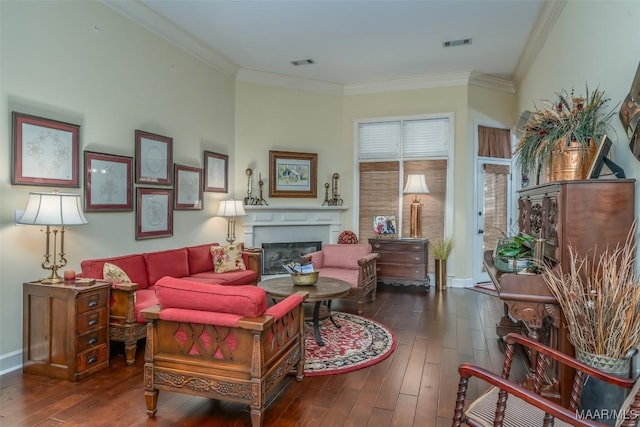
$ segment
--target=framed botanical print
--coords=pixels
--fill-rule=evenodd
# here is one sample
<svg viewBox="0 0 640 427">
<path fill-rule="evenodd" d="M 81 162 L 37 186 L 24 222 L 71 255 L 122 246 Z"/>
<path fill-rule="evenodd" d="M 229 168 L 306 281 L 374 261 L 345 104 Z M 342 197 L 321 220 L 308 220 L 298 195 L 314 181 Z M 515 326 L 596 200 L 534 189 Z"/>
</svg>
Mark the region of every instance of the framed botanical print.
<svg viewBox="0 0 640 427">
<path fill-rule="evenodd" d="M 135 143 L 136 171 L 135 182 L 139 184 L 147 184 L 168 185 L 172 184 L 172 152 L 173 139 L 169 137 L 154 134 L 136 129 L 135 134 Z"/>
<path fill-rule="evenodd" d="M 79 187 L 79 134 L 80 126 L 40 117 L 25 114 L 13 111 L 12 115 L 13 127 L 13 146 L 12 185 L 27 185 L 69 187 Z"/>
<path fill-rule="evenodd" d="M 269 197 L 312 198 L 317 197 L 317 153 L 311 153 L 289 152 L 283 151 L 269 151 L 269 163 L 270 167 L 269 182 Z"/>
<path fill-rule="evenodd" d="M 85 211 L 89 212 L 96 211 L 133 211 L 132 188 L 132 170 L 133 158 L 131 157 L 84 151 L 85 174 Z"/>
<path fill-rule="evenodd" d="M 202 168 L 191 167 L 183 165 L 174 164 L 174 186 L 175 190 L 174 205 L 174 210 L 203 210 L 203 183 L 202 185 L 203 172 Z"/>
<path fill-rule="evenodd" d="M 209 192 L 213 192 L 228 193 L 228 155 L 208 151 L 204 151 L 204 177 L 205 181 L 204 186 L 204 191 Z"/>
<path fill-rule="evenodd" d="M 167 189 L 137 187 L 136 216 L 136 240 L 160 237 L 167 237 L 172 236 L 173 226 L 173 189 Z"/>
</svg>

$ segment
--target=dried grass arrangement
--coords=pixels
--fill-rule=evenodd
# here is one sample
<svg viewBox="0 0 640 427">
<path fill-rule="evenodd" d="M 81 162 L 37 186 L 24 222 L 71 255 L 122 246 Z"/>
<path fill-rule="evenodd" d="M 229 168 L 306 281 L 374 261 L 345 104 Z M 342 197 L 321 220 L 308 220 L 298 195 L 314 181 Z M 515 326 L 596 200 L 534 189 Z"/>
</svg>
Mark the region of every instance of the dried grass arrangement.
<svg viewBox="0 0 640 427">
<path fill-rule="evenodd" d="M 439 260 L 444 260 L 448 259 L 453 248 L 453 242 L 452 238 L 440 238 L 429 242 L 430 248 L 434 259 Z"/>
<path fill-rule="evenodd" d="M 565 316 L 569 333 L 569 339 L 576 349 L 588 353 L 622 359 L 628 357 L 628 353 L 640 345 L 640 279 L 635 271 L 635 265 L 637 241 L 635 237 L 636 223 L 634 222 L 623 245 L 617 245 L 615 249 L 607 248 L 602 254 L 583 257 L 570 249 L 570 271 L 565 273 L 560 270 L 547 267 L 543 268 L 543 277 L 548 287 L 558 301 Z"/>
</svg>

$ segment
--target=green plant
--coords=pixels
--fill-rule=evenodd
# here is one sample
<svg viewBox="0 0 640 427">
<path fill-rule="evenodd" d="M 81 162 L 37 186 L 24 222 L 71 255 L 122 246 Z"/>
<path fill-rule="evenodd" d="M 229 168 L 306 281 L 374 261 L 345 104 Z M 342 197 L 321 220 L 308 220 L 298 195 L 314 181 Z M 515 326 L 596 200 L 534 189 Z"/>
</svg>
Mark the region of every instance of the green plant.
<svg viewBox="0 0 640 427">
<path fill-rule="evenodd" d="M 438 239 L 429 242 L 429 243 L 433 257 L 438 260 L 444 260 L 448 259 L 453 247 L 453 242 L 452 238 L 446 238 L 444 239 Z"/>
<path fill-rule="evenodd" d="M 534 239 L 528 236 L 522 236 L 518 235 L 513 237 L 512 237 L 505 241 L 505 240 L 498 244 L 497 250 L 497 254 L 500 256 L 519 259 L 529 257 L 532 255 L 531 251 L 525 243 L 529 243 L 530 244 Z"/>
<path fill-rule="evenodd" d="M 548 104 L 547 108 L 534 110 L 522 129 L 523 135 L 520 139 L 515 152 L 518 165 L 525 171 L 535 172 L 539 166 L 545 164 L 549 159 L 554 148 L 559 140 L 565 138 L 564 143 L 568 146 L 573 141 L 584 147 L 588 147 L 591 140 L 597 145 L 601 136 L 605 134 L 611 119 L 615 114 L 614 110 L 604 111 L 604 107 L 609 100 L 602 90 L 597 89 L 590 93 L 587 85 L 585 97 L 574 95 L 574 89 L 569 93 L 564 89 L 556 93 L 557 101 L 544 101 Z"/>
</svg>

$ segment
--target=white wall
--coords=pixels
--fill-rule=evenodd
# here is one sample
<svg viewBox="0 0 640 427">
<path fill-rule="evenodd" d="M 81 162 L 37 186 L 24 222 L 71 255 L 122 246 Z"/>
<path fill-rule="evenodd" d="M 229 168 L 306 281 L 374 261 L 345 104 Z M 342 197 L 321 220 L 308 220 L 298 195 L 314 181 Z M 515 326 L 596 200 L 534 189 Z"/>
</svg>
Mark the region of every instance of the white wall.
<svg viewBox="0 0 640 427">
<path fill-rule="evenodd" d="M 54 189 L 40 187 L 12 186 L 10 181 L 11 129 L 10 115 L 13 110 L 81 125 L 80 139 L 81 149 L 130 156 L 134 156 L 134 129 L 140 129 L 174 138 L 174 163 L 202 167 L 204 149 L 227 154 L 233 159 L 234 121 L 234 79 L 218 72 L 167 42 L 155 36 L 98 2 L 2 1 L 0 5 L 0 130 L 0 157 L 2 161 L 0 186 L 0 373 L 21 364 L 22 332 L 22 283 L 42 277 L 47 273 L 39 267 L 44 251 L 44 236 L 37 227 L 14 225 L 14 211 L 25 207 L 29 191 Z M 135 213 L 87 213 L 89 224 L 72 228 L 66 235 L 66 250 L 70 268 L 78 269 L 82 259 L 225 240 L 226 226 L 222 218 L 211 218 L 217 207 L 217 201 L 230 195 L 205 192 L 203 211 L 174 211 L 173 237 L 136 241 L 134 237 Z M 230 189 L 233 193 L 235 172 L 230 161 Z M 82 193 L 84 188 L 66 190 Z M 81 152 L 81 172 L 85 168 Z"/>
<path fill-rule="evenodd" d="M 640 45 L 636 40 L 638 23 L 640 19 L 640 1 L 577 1 L 573 0 L 568 2 L 542 49 L 524 77 L 518 88 L 518 110 L 534 109 L 534 102 L 540 105 L 542 99 L 555 100 L 555 92 L 563 89 L 570 90 L 573 86 L 578 94 L 585 95 L 585 82 L 592 88 L 600 87 L 611 100 L 608 105 L 618 111 L 620 103 L 628 93 L 640 60 Z M 624 169 L 627 176 L 638 179 L 640 175 L 640 163 L 630 152 L 627 138 L 616 114 L 612 121 L 613 129 L 609 136 L 613 142 L 613 159 Z M 636 213 L 640 202 L 636 185 Z"/>
<path fill-rule="evenodd" d="M 242 82 L 238 82 L 236 86 L 235 134 L 236 154 L 235 162 L 236 166 L 235 178 L 238 183 L 236 196 L 241 198 L 247 195 L 247 177 L 244 171 L 248 168 L 253 169 L 252 184 L 252 195 L 258 198 L 258 179 L 261 172 L 264 183 L 263 196 L 271 206 L 286 205 L 310 205 L 317 206 L 323 203 L 325 194 L 324 183 L 330 183 L 334 172 L 340 173 L 339 187 L 345 206 L 352 207 L 352 193 L 351 184 L 352 163 L 351 142 L 346 144 L 341 138 L 342 97 L 293 89 Z M 269 198 L 269 150 L 318 153 L 317 198 Z"/>
</svg>

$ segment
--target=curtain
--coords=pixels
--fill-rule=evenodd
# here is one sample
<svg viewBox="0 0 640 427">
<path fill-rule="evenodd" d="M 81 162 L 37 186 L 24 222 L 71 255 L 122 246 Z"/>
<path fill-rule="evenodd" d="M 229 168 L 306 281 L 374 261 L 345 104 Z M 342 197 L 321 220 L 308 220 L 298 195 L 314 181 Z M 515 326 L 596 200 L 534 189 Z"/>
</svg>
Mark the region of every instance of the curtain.
<svg viewBox="0 0 640 427">
<path fill-rule="evenodd" d="M 484 157 L 503 158 L 512 158 L 510 138 L 510 131 L 507 129 L 501 129 L 482 126 L 478 126 L 478 156 Z"/>
</svg>

